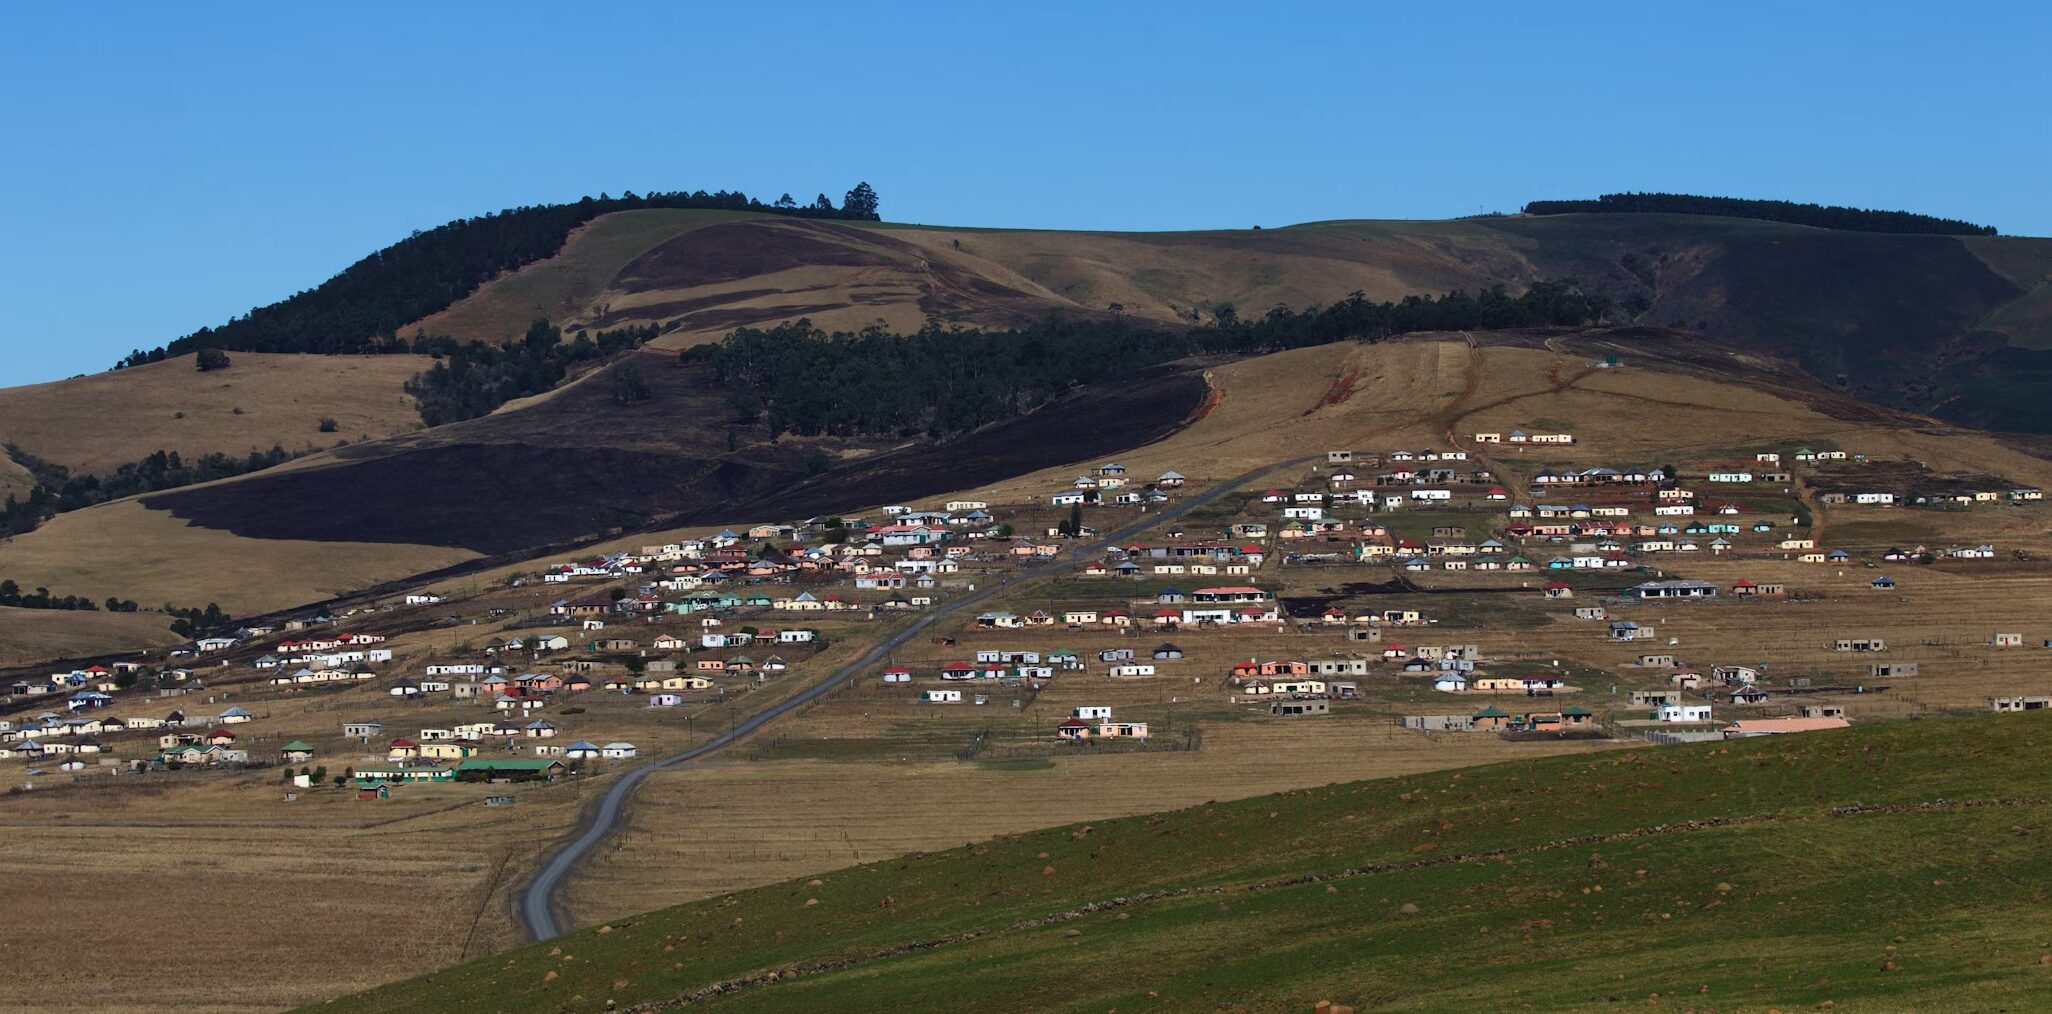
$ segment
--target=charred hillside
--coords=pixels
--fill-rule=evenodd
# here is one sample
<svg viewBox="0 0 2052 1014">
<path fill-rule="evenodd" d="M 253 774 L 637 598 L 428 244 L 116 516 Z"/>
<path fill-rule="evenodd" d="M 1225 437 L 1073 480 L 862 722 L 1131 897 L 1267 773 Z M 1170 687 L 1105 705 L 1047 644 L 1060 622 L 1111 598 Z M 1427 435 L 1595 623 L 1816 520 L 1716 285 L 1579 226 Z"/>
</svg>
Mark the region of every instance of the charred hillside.
<svg viewBox="0 0 2052 1014">
<path fill-rule="evenodd" d="M 421 544 L 460 547 L 495 556 L 655 525 L 714 524 L 832 512 L 925 497 L 1085 458 L 1117 453 L 1158 439 L 1177 429 L 1204 401 L 1205 387 L 1198 364 L 1162 366 L 1092 383 L 1022 415 L 947 441 L 903 442 L 885 437 L 773 438 L 764 423 L 739 416 L 706 365 L 645 352 L 635 359 L 651 390 L 648 399 L 624 404 L 601 379 L 580 384 L 538 404 L 406 438 L 346 448 L 325 466 L 282 470 L 145 497 L 142 503 L 198 525 L 252 538 Z"/>
</svg>

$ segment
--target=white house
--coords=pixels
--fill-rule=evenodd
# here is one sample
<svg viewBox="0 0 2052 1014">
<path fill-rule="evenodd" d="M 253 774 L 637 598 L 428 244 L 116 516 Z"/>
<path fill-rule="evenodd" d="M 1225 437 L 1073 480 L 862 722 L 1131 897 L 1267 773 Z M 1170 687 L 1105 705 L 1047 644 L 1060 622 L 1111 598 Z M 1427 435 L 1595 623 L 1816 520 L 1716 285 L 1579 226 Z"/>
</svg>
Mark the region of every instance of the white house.
<svg viewBox="0 0 2052 1014">
<path fill-rule="evenodd" d="M 1663 722 L 1690 723 L 1711 721 L 1712 707 L 1706 704 L 1691 704 L 1671 703 L 1658 706 L 1653 715 L 1655 720 Z"/>
</svg>

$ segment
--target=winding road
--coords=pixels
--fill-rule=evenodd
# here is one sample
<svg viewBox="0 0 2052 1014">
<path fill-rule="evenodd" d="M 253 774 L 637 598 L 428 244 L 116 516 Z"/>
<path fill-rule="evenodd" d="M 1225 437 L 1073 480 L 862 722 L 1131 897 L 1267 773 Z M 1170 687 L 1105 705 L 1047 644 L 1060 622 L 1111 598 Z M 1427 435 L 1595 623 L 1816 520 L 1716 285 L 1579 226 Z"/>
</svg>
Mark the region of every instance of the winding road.
<svg viewBox="0 0 2052 1014">
<path fill-rule="evenodd" d="M 568 920 L 559 918 L 557 896 L 578 863 L 615 830 L 627 799 L 644 780 L 655 772 L 707 756 L 746 737 L 770 723 L 821 698 L 860 673 L 884 661 L 889 654 L 945 618 L 977 606 L 1007 590 L 1049 576 L 1090 559 L 1152 527 L 1177 518 L 1269 473 L 1322 460 L 1322 455 L 1307 455 L 1246 472 L 1152 515 L 1148 515 L 1069 552 L 1065 557 L 1032 567 L 972 593 L 937 606 L 816 684 L 751 716 L 704 743 L 628 771 L 584 815 L 589 825 L 543 860 L 540 870 L 519 895 L 518 913 L 531 939 L 538 941 L 560 935 Z"/>
</svg>

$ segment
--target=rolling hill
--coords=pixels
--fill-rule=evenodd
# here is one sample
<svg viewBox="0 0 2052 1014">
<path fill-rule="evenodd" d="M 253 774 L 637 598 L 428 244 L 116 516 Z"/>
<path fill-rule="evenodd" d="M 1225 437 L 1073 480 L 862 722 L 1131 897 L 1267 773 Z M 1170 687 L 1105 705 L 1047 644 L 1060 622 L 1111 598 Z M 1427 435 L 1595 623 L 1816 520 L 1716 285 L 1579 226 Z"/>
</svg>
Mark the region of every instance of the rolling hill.
<svg viewBox="0 0 2052 1014">
<path fill-rule="evenodd" d="M 930 320 L 1013 327 L 1053 313 L 1084 315 L 1118 312 L 1168 323 L 1207 319 L 1224 303 L 1245 314 L 1331 302 L 1357 290 L 1374 300 L 1570 277 L 1628 307 L 1631 322 L 1687 330 L 1795 360 L 1821 379 L 1859 397 L 1987 428 L 2044 432 L 2052 420 L 2038 415 L 2039 350 L 2052 345 L 2052 240 L 1841 232 L 1773 222 L 1667 214 L 1592 214 L 1409 222 L 1337 221 L 1262 230 L 1168 233 L 1048 232 L 789 220 L 722 212 L 651 210 L 605 215 L 574 235 L 558 256 L 504 276 L 415 327 L 462 337 L 504 341 L 539 314 L 575 329 L 657 324 L 670 332 L 658 345 L 673 348 L 715 339 L 732 329 L 808 317 L 823 328 L 853 330 L 875 323 L 906 332 Z"/>
<path fill-rule="evenodd" d="M 1931 720 L 1835 732 L 1580 756 L 1346 784 L 1011 836 L 944 852 L 903 857 L 637 916 L 315 1007 L 318 1011 L 765 1010 L 1183 1010 L 1308 1011 L 1320 999 L 1364 1009 L 1586 1009 L 1626 1004 L 1664 1009 L 2032 1009 L 2052 991 L 2044 897 L 2048 806 L 2035 774 L 2048 758 L 2047 721 L 2034 717 Z"/>
<path fill-rule="evenodd" d="M 518 338 L 537 315 L 575 331 L 652 325 L 664 333 L 629 358 L 647 379 L 649 402 L 619 404 L 602 364 L 481 418 L 421 431 L 403 383 L 433 361 L 416 355 L 309 356 L 238 352 L 231 371 L 200 375 L 185 357 L 50 385 L 0 390 L 0 437 L 79 473 L 108 469 L 162 447 L 192 453 L 353 443 L 274 469 L 67 514 L 0 548 L 0 574 L 65 593 L 190 601 L 214 580 L 180 562 L 248 550 L 301 576 L 225 589 L 245 610 L 274 609 L 489 556 L 500 563 L 643 527 L 805 514 L 930 495 L 1133 449 L 1168 434 L 1202 409 L 1207 360 L 1098 379 L 1061 402 L 949 446 L 898 437 L 789 437 L 738 413 L 705 363 L 665 354 L 719 339 L 735 328 L 808 318 L 823 328 L 913 330 L 928 323 L 1017 327 L 1059 315 L 1183 326 L 1216 318 L 1229 304 L 1242 317 L 1336 301 L 1355 291 L 1375 300 L 1571 277 L 1627 308 L 1640 324 L 1610 331 L 1628 354 L 1658 347 L 1666 361 L 1713 374 L 1742 359 L 1796 363 L 1816 381 L 1782 378 L 1797 398 L 1848 403 L 1855 398 L 1986 428 L 2051 428 L 2052 333 L 2052 240 L 1843 232 L 1745 219 L 1663 214 L 1576 214 L 1421 222 L 1339 221 L 1257 230 L 1138 234 L 939 228 L 676 207 L 601 214 L 571 231 L 559 253 L 503 274 L 403 330 L 497 342 Z M 104 540 L 111 530 L 153 531 L 178 550 L 136 554 Z M 0 463 L 0 489 L 23 489 L 27 470 Z"/>
<path fill-rule="evenodd" d="M 1871 405 L 1832 390 L 1784 361 L 1662 328 L 1613 328 L 1430 335 L 1372 344 L 1345 342 L 1241 359 L 1191 359 L 1095 382 L 1033 412 L 945 441 L 866 437 L 770 438 L 764 423 L 740 421 L 700 363 L 645 350 L 636 354 L 652 392 L 649 402 L 621 404 L 598 377 L 480 418 L 324 452 L 273 469 L 63 513 L 38 530 L 0 544 L 0 576 L 96 599 L 113 593 L 145 603 L 218 601 L 237 615 L 270 612 L 426 573 L 443 580 L 568 552 L 590 541 L 674 528 L 787 519 L 929 500 L 960 491 L 1057 485 L 1081 463 L 1116 455 L 1138 468 L 1251 467 L 1290 456 L 1292 447 L 1354 444 L 1374 434 L 1435 443 L 1456 423 L 1509 427 L 1539 417 L 1575 420 L 1588 446 L 1631 461 L 1763 439 L 1815 440 L 1835 435 L 1924 460 L 2052 486 L 2052 463 L 1984 434 Z M 1595 371 L 1588 362 L 1621 355 L 1625 371 Z"/>
</svg>

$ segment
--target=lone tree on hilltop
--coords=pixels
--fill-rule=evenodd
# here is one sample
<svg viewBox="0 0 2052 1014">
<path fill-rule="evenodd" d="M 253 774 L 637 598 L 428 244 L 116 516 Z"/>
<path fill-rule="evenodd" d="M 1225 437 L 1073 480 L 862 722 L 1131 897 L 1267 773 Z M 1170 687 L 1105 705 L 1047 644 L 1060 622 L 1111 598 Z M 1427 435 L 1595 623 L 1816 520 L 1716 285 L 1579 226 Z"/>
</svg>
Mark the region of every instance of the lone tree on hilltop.
<svg viewBox="0 0 2052 1014">
<path fill-rule="evenodd" d="M 841 211 L 846 215 L 872 220 L 881 220 L 878 213 L 879 199 L 874 189 L 866 181 L 859 183 L 846 194 Z"/>
<path fill-rule="evenodd" d="M 199 372 L 208 372 L 227 369 L 231 363 L 230 358 L 224 350 L 212 348 L 198 350 L 196 357 L 196 365 Z"/>
</svg>

